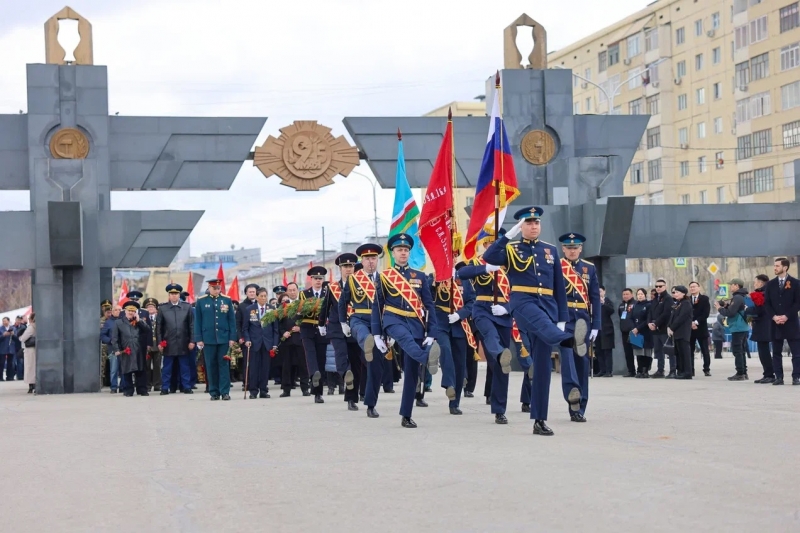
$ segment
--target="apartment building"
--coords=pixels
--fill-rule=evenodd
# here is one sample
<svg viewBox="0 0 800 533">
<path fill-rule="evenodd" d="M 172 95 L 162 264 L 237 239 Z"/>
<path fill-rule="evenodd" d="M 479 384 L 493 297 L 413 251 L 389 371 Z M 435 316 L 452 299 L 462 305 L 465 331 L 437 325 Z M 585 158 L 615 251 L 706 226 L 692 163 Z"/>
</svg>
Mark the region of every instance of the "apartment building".
<svg viewBox="0 0 800 533">
<path fill-rule="evenodd" d="M 794 195 L 793 160 L 800 158 L 800 10 L 797 2 L 785 0 L 659 0 L 619 22 L 548 56 L 549 68 L 572 68 L 575 114 L 651 114 L 651 120 L 626 178 L 625 191 L 643 204 L 707 204 L 793 201 Z"/>
</svg>

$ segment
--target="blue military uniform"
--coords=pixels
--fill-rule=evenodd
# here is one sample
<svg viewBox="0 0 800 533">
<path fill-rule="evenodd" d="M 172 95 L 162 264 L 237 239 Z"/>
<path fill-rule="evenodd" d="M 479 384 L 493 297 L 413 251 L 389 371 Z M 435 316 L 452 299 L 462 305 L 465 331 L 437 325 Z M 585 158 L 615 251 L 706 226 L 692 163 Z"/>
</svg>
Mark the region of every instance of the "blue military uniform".
<svg viewBox="0 0 800 533">
<path fill-rule="evenodd" d="M 245 354 L 247 389 L 250 393 L 250 398 L 254 399 L 258 396 L 262 398 L 270 398 L 268 385 L 271 360 L 270 351 L 278 346 L 279 340 L 277 320 L 264 326 L 261 322 L 262 317 L 271 309 L 266 301 L 263 306 L 257 301 L 245 309 L 241 326 L 241 330 L 245 343 L 250 342 L 251 346 L 249 348 L 245 346 Z"/>
<path fill-rule="evenodd" d="M 195 306 L 196 318 L 194 322 L 195 330 L 195 343 L 204 342 L 203 350 L 206 372 L 206 379 L 208 387 L 208 392 L 213 400 L 224 399 L 230 399 L 230 362 L 226 358 L 231 342 L 236 340 L 236 326 L 235 313 L 231 299 L 222 295 L 215 297 L 208 294 L 199 298 Z M 219 284 L 221 280 L 210 280 L 208 285 Z"/>
<path fill-rule="evenodd" d="M 375 285 L 379 275 L 378 271 L 369 274 L 362 269 L 360 275 L 358 268 L 354 274 L 350 276 L 342 288 L 342 294 L 338 302 L 338 315 L 341 322 L 349 327 L 351 338 L 354 338 L 361 351 L 360 357 L 367 373 L 364 394 L 364 404 L 367 408 L 367 415 L 371 418 L 376 418 L 380 415 L 375 410 L 382 380 L 384 356 L 375 345 L 371 330 L 371 322 Z M 377 256 L 382 252 L 381 246 L 373 243 L 367 243 L 358 247 L 355 254 L 361 258 Z"/>
<path fill-rule="evenodd" d="M 324 403 L 322 396 L 325 382 L 322 373 L 325 369 L 326 352 L 328 343 L 327 339 L 321 335 L 318 329 L 318 316 L 302 316 L 300 320 L 300 335 L 305 357 L 308 373 L 311 379 L 311 392 L 315 398 L 315 403 Z M 312 298 L 325 299 L 328 288 L 324 285 L 318 290 L 311 288 L 306 289 L 299 294 L 300 301 Z M 307 271 L 307 275 L 313 278 L 323 278 L 328 273 L 326 268 L 319 266 L 313 266 Z"/>
<path fill-rule="evenodd" d="M 330 342 L 334 350 L 336 370 L 345 384 L 344 401 L 348 403 L 348 410 L 357 411 L 358 389 L 354 384 L 360 382 L 362 366 L 361 357 L 361 351 L 357 342 L 351 335 L 346 336 L 343 330 L 342 323 L 346 320 L 348 312 L 347 303 L 344 304 L 344 315 L 340 315 L 340 305 L 344 295 L 344 289 L 348 283 L 348 279 L 343 279 L 330 285 L 319 314 L 318 325 L 326 329 L 326 337 Z M 335 260 L 335 264 L 340 267 L 355 267 L 358 258 L 355 254 L 347 252 L 339 255 Z"/>
<path fill-rule="evenodd" d="M 569 402 L 568 396 L 576 378 L 581 392 L 579 409 L 576 413 L 570 408 L 571 421 L 583 422 L 588 399 L 591 361 L 586 355 L 586 348 L 590 343 L 591 330 L 599 331 L 601 326 L 601 309 L 598 277 L 594 264 L 581 258 L 572 262 L 562 258 L 562 272 L 567 269 L 564 276 L 569 318 L 565 330 L 573 332 L 580 341 L 574 349 L 560 345 L 560 354 L 562 365 L 562 386 L 565 399 Z M 581 246 L 586 241 L 585 237 L 576 233 L 561 235 L 559 242 L 566 247 Z M 569 362 L 571 368 L 565 370 L 565 362 Z M 575 376 L 569 376 L 570 371 Z M 586 326 L 591 323 L 591 328 Z"/>
<path fill-rule="evenodd" d="M 403 427 L 415 428 L 416 425 L 411 418 L 418 380 L 425 379 L 421 369 L 426 362 L 431 373 L 435 373 L 440 350 L 432 341 L 437 327 L 437 322 L 434 305 L 427 276 L 422 272 L 404 265 L 396 265 L 391 269 L 381 272 L 371 316 L 371 329 L 374 336 L 389 336 L 396 341 L 403 352 L 404 379 L 400 411 Z M 392 283 L 390 277 L 395 277 L 395 272 L 404 279 L 411 288 L 425 311 L 425 316 L 421 320 L 417 312 L 404 297 L 396 284 Z M 390 238 L 387 245 L 391 250 L 397 247 L 413 248 L 414 240 L 408 234 L 397 234 Z"/>
<path fill-rule="evenodd" d="M 531 407 L 531 418 L 535 421 L 534 430 L 535 434 L 552 435 L 552 431 L 546 426 L 549 404 L 549 392 L 552 367 L 550 354 L 552 347 L 570 339 L 573 335 L 557 327 L 557 323 L 566 323 L 569 317 L 563 278 L 557 249 L 554 245 L 535 239 L 531 240 L 524 238 L 511 242 L 507 235 L 503 235 L 486 250 L 482 259 L 491 264 L 505 266 L 511 287 L 510 310 L 524 339 L 528 341 L 533 364 Z M 544 211 L 539 207 L 529 207 L 515 213 L 515 219 L 522 221 L 538 221 Z M 581 394 L 575 382 L 574 391 L 570 393 L 576 408 Z"/>
<path fill-rule="evenodd" d="M 453 280 L 434 284 L 434 301 L 436 312 L 436 340 L 440 348 L 440 365 L 442 369 L 442 377 L 441 386 L 446 389 L 451 414 L 457 415 L 462 414 L 459 408 L 466 370 L 467 336 L 461 321 L 471 317 L 475 294 L 471 283 L 465 283 L 462 288 L 452 286 Z M 463 307 L 457 308 L 451 302 L 456 299 L 453 291 L 462 290 Z M 449 318 L 451 314 L 458 314 L 458 320 L 451 324 Z"/>
</svg>

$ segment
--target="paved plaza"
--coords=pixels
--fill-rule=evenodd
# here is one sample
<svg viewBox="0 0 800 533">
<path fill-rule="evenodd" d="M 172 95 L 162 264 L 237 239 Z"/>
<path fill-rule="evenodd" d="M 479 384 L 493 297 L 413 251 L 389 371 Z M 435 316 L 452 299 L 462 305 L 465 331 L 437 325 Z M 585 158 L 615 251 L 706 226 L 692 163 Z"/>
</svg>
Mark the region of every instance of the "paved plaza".
<svg viewBox="0 0 800 533">
<path fill-rule="evenodd" d="M 450 416 L 442 389 L 428 395 L 429 409 L 415 408 L 416 431 L 400 428 L 399 394 L 380 395 L 378 420 L 367 419 L 364 407 L 357 413 L 348 412 L 341 396 L 327 397 L 323 406 L 299 395 L 265 400 L 244 401 L 236 383 L 232 402 L 210 402 L 205 394 L 125 398 L 111 393 L 32 397 L 23 383 L 0 383 L 0 438 L 5 459 L 0 484 L 3 511 L 0 531 L 145 531 L 396 532 L 664 531 L 765 532 L 800 531 L 797 448 L 800 441 L 800 388 L 728 382 L 733 360 L 712 361 L 712 377 L 685 381 L 594 378 L 586 424 L 570 423 L 555 373 L 549 421 L 555 437 L 533 437 L 531 420 L 511 401 L 508 426 L 496 426 L 482 396 L 462 401 L 463 416 Z M 522 375 L 514 373 L 511 387 L 516 401 Z M 760 376 L 757 359 L 751 359 L 751 380 Z M 477 391 L 482 392 L 483 366 Z"/>
</svg>

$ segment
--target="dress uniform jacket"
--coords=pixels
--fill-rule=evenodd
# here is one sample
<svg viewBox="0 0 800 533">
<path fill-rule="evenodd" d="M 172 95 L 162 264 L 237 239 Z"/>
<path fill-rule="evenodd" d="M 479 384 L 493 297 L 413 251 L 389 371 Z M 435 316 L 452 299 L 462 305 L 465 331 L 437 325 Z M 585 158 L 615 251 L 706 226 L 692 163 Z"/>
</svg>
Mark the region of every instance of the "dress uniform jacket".
<svg viewBox="0 0 800 533">
<path fill-rule="evenodd" d="M 195 307 L 196 313 L 196 319 L 194 325 L 194 332 L 195 342 L 202 342 L 209 345 L 226 344 L 231 340 L 235 340 L 236 330 L 235 314 L 231 299 L 222 295 L 215 298 L 209 295 L 204 295 L 198 299 Z"/>
<path fill-rule="evenodd" d="M 482 264 L 476 260 L 472 260 L 469 264 L 458 270 L 457 275 L 462 281 L 467 280 L 471 280 L 471 284 L 475 295 L 475 301 L 471 310 L 473 318 L 487 318 L 499 326 L 508 328 L 512 328 L 512 319 L 510 314 L 506 314 L 501 316 L 494 316 L 491 310 L 494 300 L 494 277 L 492 273 L 487 273 L 485 264 Z M 508 311 L 509 305 L 498 289 L 498 305 L 505 307 Z"/>
<path fill-rule="evenodd" d="M 451 293 L 448 283 L 435 283 L 434 302 L 436 309 L 436 316 L 437 330 L 456 338 L 466 338 L 466 334 L 462 326 L 461 320 L 468 320 L 471 316 L 475 298 L 475 293 L 471 283 L 464 283 L 461 288 L 462 294 L 463 306 L 453 310 L 459 315 L 460 320 L 452 324 L 449 321 Z M 452 291 L 459 290 L 455 286 Z"/>
<path fill-rule="evenodd" d="M 571 266 L 581 278 L 587 291 L 588 301 L 584 300 L 577 288 L 568 283 L 566 285 L 566 293 L 569 316 L 569 322 L 574 324 L 578 318 L 582 318 L 588 322 L 591 329 L 600 331 L 602 329 L 601 308 L 599 288 L 599 283 L 595 265 L 592 263 L 583 259 L 577 259 Z"/>
<path fill-rule="evenodd" d="M 236 320 L 237 341 L 243 338 L 243 331 L 250 317 L 247 314 L 249 306 L 256 304 L 257 300 L 252 300 L 245 298 L 240 304 L 236 310 L 235 316 Z"/>
<path fill-rule="evenodd" d="M 371 327 L 373 335 L 382 335 L 385 328 L 391 325 L 401 325 L 407 328 L 415 339 L 422 339 L 428 336 L 432 337 L 438 324 L 428 279 L 424 272 L 405 266 L 399 266 L 394 267 L 409 283 L 420 298 L 421 302 L 427 313 L 427 324 L 423 325 L 412 308 L 399 293 L 394 294 L 384 281 L 380 280 L 377 284 L 375 299 L 383 304 L 373 306 L 371 318 Z M 379 307 L 383 308 L 383 317 L 381 313 Z"/>
<path fill-rule="evenodd" d="M 185 302 L 172 303 L 168 302 L 160 304 L 157 316 L 157 340 L 159 345 L 162 341 L 167 341 L 163 352 L 163 356 L 183 356 L 189 353 L 189 343 L 193 342 L 194 330 L 194 313 L 191 305 Z"/>
<path fill-rule="evenodd" d="M 318 317 L 308 315 L 300 317 L 300 330 L 301 338 L 312 339 L 317 343 L 325 343 L 325 338 L 321 336 L 318 329 L 317 329 Z M 299 299 L 303 300 L 315 298 L 314 292 L 314 288 L 308 288 L 301 292 Z M 320 297 L 324 302 L 328 290 L 327 286 L 324 286 L 318 290 Z"/>
<path fill-rule="evenodd" d="M 360 320 L 365 322 L 369 325 L 371 322 L 371 313 L 373 303 L 365 292 L 358 284 L 355 280 L 354 275 L 351 275 L 343 287 L 341 296 L 337 304 L 340 321 L 350 324 L 352 320 Z M 347 311 L 348 305 L 352 308 L 353 314 L 348 317 Z M 376 279 L 380 272 L 374 272 L 371 276 Z"/>
<path fill-rule="evenodd" d="M 347 308 L 345 303 L 345 319 L 341 319 L 339 312 L 339 302 L 334 295 L 333 291 L 327 289 L 323 302 L 319 312 L 317 325 L 326 327 L 327 332 L 326 337 L 330 339 L 336 338 L 341 339 L 345 338 L 342 328 L 341 323 L 345 321 L 346 317 Z M 341 288 L 340 298 L 344 298 L 344 290 L 341 281 L 336 281 L 337 286 Z"/>
<path fill-rule="evenodd" d="M 776 277 L 768 282 L 765 289 L 765 308 L 767 318 L 772 322 L 773 334 L 773 340 L 795 340 L 800 339 L 800 319 L 797 318 L 800 311 L 800 280 L 787 275 L 785 279 L 784 288 L 780 288 L 779 279 Z M 788 320 L 785 324 L 777 325 L 772 321 L 772 317 L 786 315 Z"/>
</svg>

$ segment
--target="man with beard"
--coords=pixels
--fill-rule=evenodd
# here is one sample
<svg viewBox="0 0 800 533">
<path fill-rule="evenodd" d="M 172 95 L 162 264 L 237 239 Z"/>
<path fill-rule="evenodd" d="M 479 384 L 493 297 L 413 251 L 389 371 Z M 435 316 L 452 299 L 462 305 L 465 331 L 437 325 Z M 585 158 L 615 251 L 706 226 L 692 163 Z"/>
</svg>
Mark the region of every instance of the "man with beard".
<svg viewBox="0 0 800 533">
<path fill-rule="evenodd" d="M 797 316 L 800 309 L 800 281 L 787 273 L 791 262 L 786 258 L 777 258 L 774 263 L 774 272 L 776 277 L 768 282 L 765 291 L 765 308 L 767 316 L 772 320 L 773 366 L 775 377 L 774 385 L 784 385 L 784 378 L 782 358 L 783 343 L 787 340 L 792 357 L 792 385 L 800 385 L 800 321 Z"/>
</svg>

